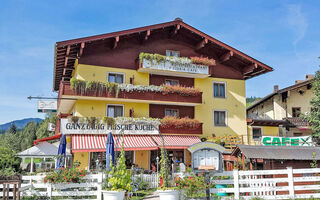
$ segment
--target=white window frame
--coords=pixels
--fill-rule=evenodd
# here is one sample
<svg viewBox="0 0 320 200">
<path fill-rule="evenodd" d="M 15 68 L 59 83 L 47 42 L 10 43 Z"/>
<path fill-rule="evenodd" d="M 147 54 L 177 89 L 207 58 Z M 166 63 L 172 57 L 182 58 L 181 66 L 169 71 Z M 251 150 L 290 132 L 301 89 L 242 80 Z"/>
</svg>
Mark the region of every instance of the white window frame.
<svg viewBox="0 0 320 200">
<path fill-rule="evenodd" d="M 109 83 L 109 74 L 114 74 L 123 75 L 123 83 L 126 83 L 126 78 L 125 73 L 119 72 L 115 72 L 109 71 L 111 72 L 107 72 L 107 80 Z"/>
<path fill-rule="evenodd" d="M 228 111 L 226 110 L 222 110 L 214 109 L 212 115 L 213 113 L 213 126 L 216 127 L 228 127 Z M 225 112 L 225 125 L 224 126 L 220 125 L 215 125 L 215 119 L 214 115 L 215 111 L 221 112 Z"/>
<path fill-rule="evenodd" d="M 263 135 L 263 127 L 261 126 L 251 126 L 251 140 L 254 141 L 260 141 Z M 253 129 L 255 128 L 259 128 L 261 131 L 261 138 L 257 139 L 254 139 L 253 136 Z"/>
<path fill-rule="evenodd" d="M 212 84 L 212 91 L 213 93 L 212 94 L 213 98 L 222 99 L 226 99 L 227 97 L 227 83 L 222 81 L 213 81 Z M 220 84 L 224 84 L 224 89 L 225 91 L 224 92 L 225 96 L 223 97 L 215 97 L 214 94 L 214 85 L 215 83 Z"/>
<path fill-rule="evenodd" d="M 165 108 L 165 114 L 164 112 L 165 116 L 167 116 L 166 113 L 167 110 L 177 110 L 178 116 L 177 117 L 181 116 L 180 115 L 180 113 L 179 109 L 171 108 Z M 171 116 L 171 115 L 170 114 L 170 116 Z"/>
<path fill-rule="evenodd" d="M 108 106 L 122 106 L 123 117 L 125 117 L 125 105 L 123 104 L 106 104 L 106 116 L 109 117 L 108 114 Z"/>
<path fill-rule="evenodd" d="M 165 79 L 165 85 L 167 81 L 177 81 L 179 86 L 180 83 L 179 80 L 175 79 Z"/>
<path fill-rule="evenodd" d="M 166 50 L 166 55 L 167 57 L 167 52 L 174 52 L 179 54 L 178 57 L 180 57 L 180 51 L 170 50 Z"/>
</svg>

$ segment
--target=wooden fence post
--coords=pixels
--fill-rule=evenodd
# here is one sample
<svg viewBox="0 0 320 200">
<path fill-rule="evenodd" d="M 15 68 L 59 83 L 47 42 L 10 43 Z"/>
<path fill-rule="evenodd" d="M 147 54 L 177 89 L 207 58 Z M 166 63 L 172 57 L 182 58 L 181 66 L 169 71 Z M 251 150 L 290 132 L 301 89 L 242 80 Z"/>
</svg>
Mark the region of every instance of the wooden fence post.
<svg viewBox="0 0 320 200">
<path fill-rule="evenodd" d="M 48 198 L 49 196 L 51 200 L 52 194 L 52 184 L 48 184 L 47 191 Z"/>
<path fill-rule="evenodd" d="M 290 198 L 294 199 L 295 194 L 294 193 L 294 182 L 293 175 L 293 171 L 292 167 L 287 167 L 288 182 L 289 190 L 289 194 Z"/>
<path fill-rule="evenodd" d="M 101 200 L 102 198 L 102 191 L 103 177 L 103 173 L 99 173 L 97 187 L 97 200 Z"/>
<path fill-rule="evenodd" d="M 236 200 L 240 199 L 239 183 L 239 173 L 238 169 L 234 169 L 233 171 L 234 187 L 234 197 Z"/>
</svg>

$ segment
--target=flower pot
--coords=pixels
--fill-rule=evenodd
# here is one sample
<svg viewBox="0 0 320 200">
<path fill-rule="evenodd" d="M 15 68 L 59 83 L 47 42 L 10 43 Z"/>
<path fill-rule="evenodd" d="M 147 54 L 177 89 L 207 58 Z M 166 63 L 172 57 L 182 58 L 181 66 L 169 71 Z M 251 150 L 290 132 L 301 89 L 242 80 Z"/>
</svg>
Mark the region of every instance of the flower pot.
<svg viewBox="0 0 320 200">
<path fill-rule="evenodd" d="M 123 200 L 125 196 L 125 191 L 110 191 L 102 190 L 103 198 L 105 200 Z"/>
<path fill-rule="evenodd" d="M 179 191 L 177 190 L 158 190 L 158 195 L 159 193 L 160 200 L 179 200 Z"/>
<path fill-rule="evenodd" d="M 222 185 L 218 184 L 217 183 L 216 188 L 227 188 L 227 185 L 221 184 Z M 216 193 L 217 196 L 228 196 L 228 194 L 224 192 L 220 192 L 222 193 Z"/>
<path fill-rule="evenodd" d="M 179 193 L 179 200 L 185 200 L 186 199 L 185 194 L 185 190 L 180 190 L 178 191 Z"/>
</svg>

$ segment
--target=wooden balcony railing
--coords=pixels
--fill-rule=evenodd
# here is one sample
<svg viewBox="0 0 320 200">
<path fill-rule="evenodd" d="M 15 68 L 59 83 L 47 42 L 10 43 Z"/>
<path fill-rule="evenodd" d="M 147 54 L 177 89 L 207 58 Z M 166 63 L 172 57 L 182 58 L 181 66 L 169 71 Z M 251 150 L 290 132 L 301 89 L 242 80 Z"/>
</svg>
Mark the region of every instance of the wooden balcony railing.
<svg viewBox="0 0 320 200">
<path fill-rule="evenodd" d="M 108 93 L 106 91 L 100 92 L 102 93 L 92 91 L 88 91 L 84 93 L 80 93 L 70 88 L 70 82 L 64 81 L 63 80 L 60 84 L 59 97 L 66 95 L 67 96 L 78 96 L 95 97 L 116 98 L 123 100 L 126 99 L 141 101 L 146 101 L 150 102 L 154 101 L 159 102 L 159 101 L 172 102 L 177 102 L 195 104 L 201 104 L 202 102 L 202 92 L 200 95 L 196 96 L 184 96 L 177 93 L 169 94 L 163 94 L 160 92 L 143 92 L 133 91 L 131 92 L 119 91 L 117 98 L 114 92 Z"/>
</svg>

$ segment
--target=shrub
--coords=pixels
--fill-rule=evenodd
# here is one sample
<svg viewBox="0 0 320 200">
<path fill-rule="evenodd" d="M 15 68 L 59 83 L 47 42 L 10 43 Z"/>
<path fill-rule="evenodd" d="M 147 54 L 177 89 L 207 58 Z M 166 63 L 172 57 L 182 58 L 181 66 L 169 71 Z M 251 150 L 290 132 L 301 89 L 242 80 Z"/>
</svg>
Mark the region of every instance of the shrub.
<svg viewBox="0 0 320 200">
<path fill-rule="evenodd" d="M 86 170 L 81 170 L 77 168 L 81 165 L 80 164 L 79 162 L 75 162 L 72 167 L 64 168 L 60 168 L 59 170 L 51 172 L 52 173 L 47 174 L 44 179 L 44 183 L 56 183 L 54 184 L 61 183 L 81 183 L 85 181 L 84 178 L 87 172 Z"/>
</svg>

